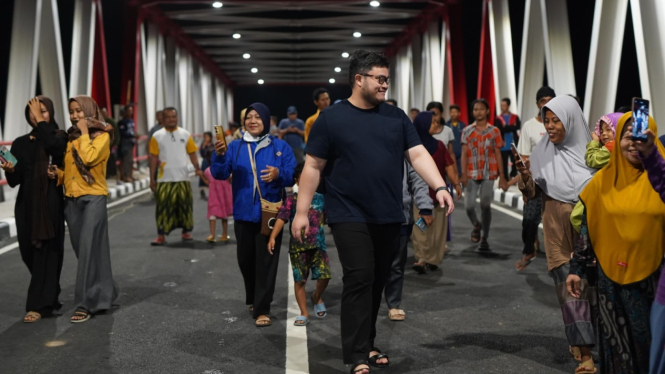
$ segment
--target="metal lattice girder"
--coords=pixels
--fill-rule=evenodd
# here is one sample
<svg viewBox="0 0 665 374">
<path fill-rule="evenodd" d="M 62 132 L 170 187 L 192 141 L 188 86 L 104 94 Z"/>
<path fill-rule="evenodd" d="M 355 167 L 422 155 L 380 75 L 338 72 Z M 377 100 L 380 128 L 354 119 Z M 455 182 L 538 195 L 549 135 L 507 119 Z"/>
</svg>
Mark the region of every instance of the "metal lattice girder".
<svg viewBox="0 0 665 374">
<path fill-rule="evenodd" d="M 584 112 L 589 126 L 593 126 L 598 118 L 605 114 L 613 111 L 615 104 L 623 43 L 628 5 L 628 0 L 597 0 L 595 4 L 594 19 L 589 60 L 584 106 Z"/>
<path fill-rule="evenodd" d="M 665 112 L 665 80 L 665 3 L 661 0 L 630 0 L 633 21 L 642 95 L 651 101 L 650 113 L 657 121 L 660 115 Z M 660 135 L 665 134 L 665 119 L 661 118 L 658 131 Z"/>
<path fill-rule="evenodd" d="M 500 101 L 505 97 L 509 98 L 514 104 L 516 101 L 516 89 L 514 69 L 513 52 L 511 29 L 508 0 L 490 0 L 488 5 L 489 9 L 490 39 L 491 40 L 494 84 L 496 103 L 496 107 L 500 109 Z"/>
</svg>

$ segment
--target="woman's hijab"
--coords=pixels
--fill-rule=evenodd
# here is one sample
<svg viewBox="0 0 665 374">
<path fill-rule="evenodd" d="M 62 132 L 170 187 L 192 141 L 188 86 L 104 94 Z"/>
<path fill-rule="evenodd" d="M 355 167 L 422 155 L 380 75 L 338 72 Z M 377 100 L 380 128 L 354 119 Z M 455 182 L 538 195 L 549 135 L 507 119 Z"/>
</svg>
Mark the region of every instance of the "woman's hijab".
<svg viewBox="0 0 665 374">
<path fill-rule="evenodd" d="M 86 118 L 92 120 L 88 121 L 89 135 L 92 140 L 103 133 L 108 133 L 111 138 L 111 142 L 113 139 L 113 126 L 105 123 L 105 119 L 100 109 L 95 101 L 91 97 L 81 95 L 69 99 L 69 104 L 74 101 L 77 102 L 83 111 Z M 81 131 L 76 126 L 72 126 L 68 129 L 69 141 L 79 138 L 81 135 Z"/>
<path fill-rule="evenodd" d="M 263 130 L 259 136 L 252 136 L 247 130 L 243 135 L 243 140 L 247 142 L 259 142 L 266 138 L 269 133 L 270 129 L 270 113 L 269 109 L 265 104 L 257 102 L 257 103 L 252 104 L 246 109 L 242 125 L 244 126 L 247 116 L 252 110 L 256 111 L 261 119 L 263 123 Z"/>
<path fill-rule="evenodd" d="M 601 125 L 603 122 L 607 124 L 613 132 L 616 141 L 616 127 L 618 120 L 622 117 L 624 113 L 618 112 L 614 112 L 616 113 L 611 113 L 603 116 L 597 121 L 594 132 L 599 138 L 601 135 Z"/>
<path fill-rule="evenodd" d="M 59 127 L 55 120 L 54 115 L 55 112 L 53 103 L 51 99 L 42 95 L 36 96 L 40 102 L 45 106 L 49 114 L 50 119 L 49 124 L 53 126 L 57 129 Z M 29 105 L 26 105 L 25 112 L 25 117 L 28 124 L 33 125 L 30 120 L 30 110 Z"/>
<path fill-rule="evenodd" d="M 567 96 L 558 96 L 550 101 L 547 105 L 542 108 L 541 118 L 545 118 L 546 110 L 552 111 L 563 123 L 565 130 L 564 140 L 558 144 L 552 143 L 548 136 L 544 136 L 534 150 L 530 158 L 531 167 L 530 169 L 535 183 L 540 187 L 542 191 L 553 199 L 566 203 L 574 204 L 578 201 L 580 193 L 595 174 L 596 170 L 587 166 L 585 156 L 587 143 L 592 139 L 585 119 L 579 104 L 574 98 Z"/>
<path fill-rule="evenodd" d="M 432 123 L 433 113 L 429 111 L 422 111 L 424 112 L 419 112 L 415 118 L 413 123 L 423 145 L 432 156 L 438 148 L 438 141 L 429 133 Z"/>
<path fill-rule="evenodd" d="M 584 190 L 580 197 L 585 206 L 590 240 L 599 263 L 606 275 L 615 282 L 621 284 L 629 284 L 643 280 L 657 270 L 661 263 L 665 252 L 665 205 L 650 183 L 646 172 L 633 166 L 624 156 L 620 149 L 612 153 L 609 164 L 597 174 Z M 627 112 L 617 122 L 616 134 L 619 141 L 625 127 L 629 125 L 633 113 Z M 657 126 L 653 118 L 649 117 L 649 129 L 657 135 Z M 655 145 L 662 156 L 665 157 L 665 147 L 657 140 Z"/>
</svg>

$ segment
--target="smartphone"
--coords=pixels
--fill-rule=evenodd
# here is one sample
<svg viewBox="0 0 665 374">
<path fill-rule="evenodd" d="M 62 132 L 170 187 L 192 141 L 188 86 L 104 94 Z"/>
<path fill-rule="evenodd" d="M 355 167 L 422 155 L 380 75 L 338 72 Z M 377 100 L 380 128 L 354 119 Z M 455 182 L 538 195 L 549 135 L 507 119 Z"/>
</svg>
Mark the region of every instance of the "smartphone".
<svg viewBox="0 0 665 374">
<path fill-rule="evenodd" d="M 635 141 L 641 141 L 646 142 L 648 139 L 644 133 L 648 128 L 649 105 L 649 101 L 645 99 L 639 98 L 633 98 L 633 107 L 632 111 L 633 115 L 632 140 Z"/>
<path fill-rule="evenodd" d="M 522 160 L 521 156 L 517 150 L 517 149 L 514 143 L 511 143 L 511 150 L 515 153 L 513 154 L 517 155 L 517 159 L 525 166 L 526 166 L 523 159 Z"/>
<path fill-rule="evenodd" d="M 7 164 L 5 163 L 10 162 L 12 163 L 15 168 L 17 164 L 18 163 L 16 158 L 14 157 L 6 146 L 3 146 L 0 150 L 0 163 L 3 164 Z"/>
<path fill-rule="evenodd" d="M 220 141 L 224 142 L 225 146 L 227 146 L 223 127 L 221 126 L 214 126 L 215 135 L 217 140 Z"/>
<path fill-rule="evenodd" d="M 418 228 L 422 231 L 424 232 L 427 228 L 428 227 L 426 222 L 425 221 L 421 216 L 416 223 L 415 223 Z"/>
</svg>

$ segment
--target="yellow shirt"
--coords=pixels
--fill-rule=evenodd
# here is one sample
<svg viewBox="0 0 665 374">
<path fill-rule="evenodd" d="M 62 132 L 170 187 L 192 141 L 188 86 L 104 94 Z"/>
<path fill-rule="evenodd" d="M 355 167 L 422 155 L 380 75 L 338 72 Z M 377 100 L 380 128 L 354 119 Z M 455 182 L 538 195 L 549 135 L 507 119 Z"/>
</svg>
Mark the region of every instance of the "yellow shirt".
<svg viewBox="0 0 665 374">
<path fill-rule="evenodd" d="M 318 117 L 320 113 L 320 110 L 317 110 L 317 112 L 306 120 L 305 127 L 305 142 L 307 142 L 310 131 L 312 126 Z"/>
<path fill-rule="evenodd" d="M 83 135 L 77 139 L 68 143 L 64 163 L 64 172 L 59 171 L 59 184 L 64 184 L 65 190 L 65 196 L 74 198 L 87 195 L 99 195 L 108 196 L 108 189 L 106 178 L 107 161 L 110 155 L 110 135 L 107 133 L 103 133 L 91 141 L 89 135 Z M 80 173 L 75 164 L 72 152 L 72 147 L 75 147 L 83 163 L 89 170 L 95 181 L 94 185 L 89 185 L 83 178 Z"/>
</svg>

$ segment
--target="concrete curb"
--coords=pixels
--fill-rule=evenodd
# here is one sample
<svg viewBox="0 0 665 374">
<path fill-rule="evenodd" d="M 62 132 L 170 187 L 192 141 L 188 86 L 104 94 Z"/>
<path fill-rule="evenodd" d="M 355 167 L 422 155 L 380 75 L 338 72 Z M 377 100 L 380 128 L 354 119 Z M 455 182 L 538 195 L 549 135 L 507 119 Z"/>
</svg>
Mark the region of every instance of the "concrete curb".
<svg viewBox="0 0 665 374">
<path fill-rule="evenodd" d="M 146 189 L 150 187 L 150 177 L 145 177 L 132 183 L 120 183 L 107 189 L 109 193 L 108 201 L 109 203 L 121 198 Z M 16 222 L 14 217 L 3 219 L 0 220 L 0 244 L 3 245 L 10 243 L 15 240 L 17 235 Z"/>
<path fill-rule="evenodd" d="M 523 210 L 524 204 L 521 193 L 517 193 L 509 191 L 505 192 L 500 189 L 495 189 L 493 199 L 495 201 L 506 205 L 514 209 Z"/>
</svg>

